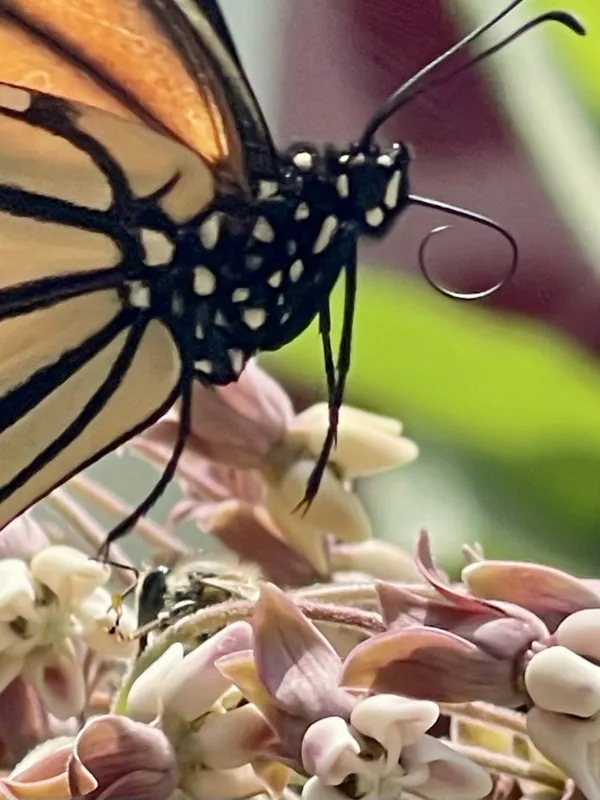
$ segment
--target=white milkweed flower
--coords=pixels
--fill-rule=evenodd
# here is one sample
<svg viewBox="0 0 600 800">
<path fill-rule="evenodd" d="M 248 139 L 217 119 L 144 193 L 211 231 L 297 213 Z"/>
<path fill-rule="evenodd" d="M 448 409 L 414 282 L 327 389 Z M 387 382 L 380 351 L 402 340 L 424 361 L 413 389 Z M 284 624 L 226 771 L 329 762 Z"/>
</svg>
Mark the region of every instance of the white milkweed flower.
<svg viewBox="0 0 600 800">
<path fill-rule="evenodd" d="M 44 548 L 33 556 L 28 564 L 21 559 L 9 558 L 0 561 L 0 692 L 19 675 L 34 686 L 47 710 L 58 718 L 65 719 L 81 712 L 85 704 L 85 683 L 79 646 L 86 645 L 106 657 L 127 658 L 133 654 L 136 645 L 110 634 L 111 595 L 103 586 L 109 580 L 110 571 L 107 566 L 92 560 L 74 548 L 60 545 L 53 545 Z M 123 632 L 134 628 L 134 622 L 129 611 L 125 610 L 119 626 Z"/>
</svg>

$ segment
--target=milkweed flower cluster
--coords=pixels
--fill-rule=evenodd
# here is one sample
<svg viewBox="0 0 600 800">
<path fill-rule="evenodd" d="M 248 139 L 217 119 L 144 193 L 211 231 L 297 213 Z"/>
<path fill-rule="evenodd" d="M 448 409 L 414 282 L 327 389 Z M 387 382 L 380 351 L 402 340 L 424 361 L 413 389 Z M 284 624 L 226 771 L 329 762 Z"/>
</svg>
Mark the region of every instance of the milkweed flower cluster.
<svg viewBox="0 0 600 800">
<path fill-rule="evenodd" d="M 412 554 L 373 537 L 367 514 L 354 490 L 356 478 L 411 463 L 418 451 L 398 422 L 347 407 L 341 409 L 339 437 L 318 500 L 306 515 L 292 513 L 316 460 L 328 419 L 323 404 L 296 415 L 285 392 L 254 363 L 235 386 L 213 390 L 195 389 L 192 433 L 177 475 L 184 497 L 174 505 L 165 528 L 144 522 L 138 529 L 171 565 L 185 549 L 176 537 L 179 522 L 190 519 L 257 572 L 252 588 L 219 594 L 219 579 L 208 580 L 217 602 L 183 600 L 184 611 L 156 630 L 140 653 L 132 608 L 107 591 L 111 570 L 56 538 L 57 528 L 27 514 L 0 534 L 0 798 L 103 800 L 230 800 L 273 798 L 312 800 L 463 800 L 542 798 L 600 800 L 600 584 L 539 564 L 488 560 L 478 547 L 464 547 L 465 563 L 458 581 L 451 581 L 435 562 L 429 535 L 421 531 Z M 179 429 L 176 408 L 131 444 L 136 453 L 164 466 Z M 54 502 L 92 543 L 100 533 L 87 513 L 61 492 Z M 86 483 L 87 498 L 115 510 L 114 497 Z M 73 494 L 84 485 L 75 477 Z"/>
</svg>

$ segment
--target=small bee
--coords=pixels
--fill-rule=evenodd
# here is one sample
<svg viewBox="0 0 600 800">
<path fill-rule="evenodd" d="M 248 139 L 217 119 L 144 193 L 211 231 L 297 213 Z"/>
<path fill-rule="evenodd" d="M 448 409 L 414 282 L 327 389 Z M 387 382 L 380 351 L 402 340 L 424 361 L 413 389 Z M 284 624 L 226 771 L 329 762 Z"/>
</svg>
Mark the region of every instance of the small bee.
<svg viewBox="0 0 600 800">
<path fill-rule="evenodd" d="M 145 650 L 150 634 L 161 632 L 181 619 L 197 611 L 233 599 L 253 599 L 257 596 L 259 575 L 258 571 L 249 566 L 208 560 L 198 560 L 181 563 L 171 567 L 162 565 L 150 570 L 140 578 L 136 588 L 138 624 L 137 636 L 140 644 L 138 655 Z"/>
</svg>

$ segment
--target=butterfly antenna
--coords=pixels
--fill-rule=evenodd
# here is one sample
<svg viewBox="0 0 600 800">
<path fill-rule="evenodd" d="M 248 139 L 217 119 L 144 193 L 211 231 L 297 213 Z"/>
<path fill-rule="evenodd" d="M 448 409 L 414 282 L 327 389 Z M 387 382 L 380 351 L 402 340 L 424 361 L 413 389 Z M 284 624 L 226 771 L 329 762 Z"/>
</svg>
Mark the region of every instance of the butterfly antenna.
<svg viewBox="0 0 600 800">
<path fill-rule="evenodd" d="M 477 300 L 490 296 L 503 287 L 512 279 L 516 271 L 518 260 L 518 246 L 513 236 L 497 222 L 483 215 L 461 208 L 438 201 L 410 194 L 407 201 L 411 204 L 446 213 L 456 217 L 482 225 L 499 233 L 503 236 L 510 246 L 512 251 L 512 258 L 506 274 L 500 281 L 493 286 L 485 290 L 469 293 L 465 293 L 446 288 L 437 283 L 431 275 L 427 262 L 427 250 L 433 238 L 448 230 L 449 226 L 436 227 L 423 239 L 419 251 L 419 264 L 424 277 L 433 288 L 445 296 L 460 300 Z"/>
<path fill-rule="evenodd" d="M 377 111 L 367 125 L 360 141 L 360 148 L 366 150 L 380 127 L 385 122 L 402 107 L 417 97 L 422 95 L 434 88 L 445 84 L 483 60 L 496 53 L 529 31 L 547 22 L 557 22 L 579 35 L 585 35 L 586 30 L 572 14 L 562 11 L 553 11 L 542 14 L 529 21 L 512 33 L 444 76 L 427 80 L 428 76 L 454 55 L 461 51 L 484 34 L 522 3 L 524 0 L 514 0 L 507 7 L 487 22 L 481 25 L 420 70 L 393 93 Z"/>
</svg>

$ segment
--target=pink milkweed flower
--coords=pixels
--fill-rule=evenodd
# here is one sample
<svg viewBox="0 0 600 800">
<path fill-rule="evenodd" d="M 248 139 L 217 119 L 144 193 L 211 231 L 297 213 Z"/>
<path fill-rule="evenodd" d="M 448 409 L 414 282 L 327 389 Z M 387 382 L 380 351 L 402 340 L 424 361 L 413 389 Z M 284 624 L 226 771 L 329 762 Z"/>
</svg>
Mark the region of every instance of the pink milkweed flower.
<svg viewBox="0 0 600 800">
<path fill-rule="evenodd" d="M 471 596 L 462 586 L 452 586 L 437 569 L 432 559 L 427 536 L 423 532 L 418 543 L 416 561 L 424 577 L 434 591 L 430 597 L 390 583 L 378 583 L 377 588 L 381 612 L 389 632 L 372 637 L 356 647 L 345 663 L 342 683 L 347 686 L 454 703 L 480 700 L 515 707 L 527 702 L 526 692 L 521 679 L 531 645 L 550 636 L 548 629 L 535 614 L 514 604 L 481 600 Z"/>
<path fill-rule="evenodd" d="M 127 700 L 126 712 L 129 716 L 161 727 L 173 747 L 179 771 L 179 788 L 188 796 L 200 800 L 234 800 L 262 793 L 266 782 L 250 763 L 274 737 L 272 730 L 258 710 L 250 704 L 238 706 L 239 696 L 231 697 L 231 683 L 215 666 L 215 662 L 226 654 L 250 647 L 252 640 L 252 629 L 248 623 L 238 622 L 217 633 L 186 655 L 181 644 L 173 644 L 134 682 Z"/>
<path fill-rule="evenodd" d="M 264 585 L 253 618 L 253 645 L 251 649 L 226 656 L 216 662 L 217 668 L 238 687 L 247 700 L 261 712 L 277 736 L 277 741 L 263 745 L 262 757 L 287 765 L 308 778 L 302 792 L 304 800 L 343 800 L 357 796 L 383 800 L 396 800 L 407 790 L 426 798 L 437 798 L 448 795 L 479 799 L 488 794 L 492 784 L 486 772 L 425 733 L 437 719 L 439 711 L 435 703 L 383 695 L 371 697 L 349 692 L 339 684 L 343 669 L 342 661 L 330 644 L 282 591 L 273 586 Z"/>
<path fill-rule="evenodd" d="M 160 730 L 117 715 L 107 715 L 91 719 L 74 739 L 51 740 L 30 753 L 13 771 L 8 778 L 0 778 L 0 797 L 9 800 L 105 800 L 167 800 L 177 785 L 177 767 L 172 749 L 167 739 Z"/>
<path fill-rule="evenodd" d="M 462 580 L 468 592 L 478 598 L 510 603 L 528 610 L 541 619 L 550 631 L 556 630 L 557 626 L 572 613 L 585 609 L 600 609 L 600 590 L 598 581 L 581 579 L 559 569 L 535 563 L 485 560 L 481 558 L 466 566 L 462 572 Z"/>
<path fill-rule="evenodd" d="M 551 646 L 538 649 L 532 656 L 525 671 L 525 683 L 532 706 L 527 714 L 527 731 L 537 748 L 576 783 L 586 797 L 590 799 L 600 798 L 600 666 L 600 609 L 594 608 L 574 612 L 559 624 L 553 636 Z"/>
<path fill-rule="evenodd" d="M 360 542 L 370 537 L 370 525 L 363 506 L 349 487 L 348 481 L 408 463 L 417 456 L 417 446 L 402 436 L 399 422 L 344 406 L 340 411 L 337 443 L 316 498 L 304 514 L 294 512 L 304 495 L 308 479 L 318 459 L 328 424 L 327 406 L 319 404 L 295 416 L 289 399 L 281 387 L 254 362 L 250 362 L 236 384 L 216 389 L 193 387 L 192 430 L 177 473 L 188 497 L 201 502 L 215 499 L 206 493 L 206 460 L 238 470 L 253 471 L 260 487 L 260 502 L 277 533 L 307 560 L 322 578 L 330 571 L 324 539 L 328 533 L 345 542 Z M 169 458 L 179 431 L 179 410 L 175 407 L 155 425 L 134 440 L 133 447 L 154 462 L 164 465 Z M 253 487 L 252 492 L 257 502 L 257 490 Z"/>
<path fill-rule="evenodd" d="M 17 677 L 6 686 L 0 694 L 0 762 L 4 765 L 13 765 L 22 759 L 31 749 L 47 739 L 50 734 L 50 723 L 48 714 L 33 686 L 25 682 L 21 677 Z"/>
<path fill-rule="evenodd" d="M 319 537 L 308 541 L 307 545 L 314 549 L 310 557 L 303 556 L 287 542 L 279 532 L 264 506 L 265 486 L 255 471 L 243 471 L 205 460 L 200 462 L 197 474 L 194 495 L 179 502 L 174 508 L 169 523 L 174 524 L 181 520 L 194 519 L 202 530 L 207 530 L 243 561 L 259 565 L 263 577 L 283 587 L 293 587 L 307 585 L 324 577 L 315 569 L 314 562 L 320 563 L 326 554 L 324 537 Z"/>
</svg>

